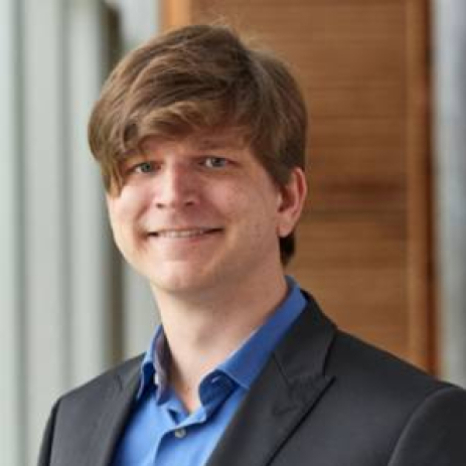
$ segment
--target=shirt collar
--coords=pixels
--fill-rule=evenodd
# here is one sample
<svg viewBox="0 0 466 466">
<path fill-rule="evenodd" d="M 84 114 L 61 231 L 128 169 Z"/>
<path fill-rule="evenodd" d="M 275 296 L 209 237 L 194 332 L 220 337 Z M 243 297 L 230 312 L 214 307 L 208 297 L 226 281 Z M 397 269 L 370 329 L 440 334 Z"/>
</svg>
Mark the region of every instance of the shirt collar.
<svg viewBox="0 0 466 466">
<path fill-rule="evenodd" d="M 279 341 L 302 311 L 306 304 L 306 300 L 297 283 L 292 277 L 286 276 L 288 287 L 288 292 L 286 297 L 264 324 L 255 331 L 222 363 L 212 372 L 223 372 L 239 385 L 248 390 L 263 367 L 269 356 Z M 157 387 L 157 400 L 168 390 L 168 380 L 167 371 L 169 354 L 165 351 L 166 341 L 162 326 L 158 326 L 143 359 L 141 366 L 141 381 L 136 397 L 138 401 L 146 389 L 153 384 Z"/>
<path fill-rule="evenodd" d="M 160 324 L 157 328 L 143 359 L 141 366 L 141 382 L 136 397 L 137 400 L 141 397 L 146 388 L 153 384 L 159 388 L 159 394 L 165 391 L 168 387 L 168 377 L 166 369 L 168 366 L 168 359 L 169 355 L 166 351 L 166 342 L 163 328 Z"/>
<path fill-rule="evenodd" d="M 218 368 L 218 370 L 225 373 L 244 389 L 248 390 L 265 364 L 273 350 L 289 328 L 305 307 L 306 301 L 296 281 L 287 275 L 288 293 L 286 297 L 264 324 L 255 331 L 241 344 L 239 348 L 228 357 Z"/>
</svg>

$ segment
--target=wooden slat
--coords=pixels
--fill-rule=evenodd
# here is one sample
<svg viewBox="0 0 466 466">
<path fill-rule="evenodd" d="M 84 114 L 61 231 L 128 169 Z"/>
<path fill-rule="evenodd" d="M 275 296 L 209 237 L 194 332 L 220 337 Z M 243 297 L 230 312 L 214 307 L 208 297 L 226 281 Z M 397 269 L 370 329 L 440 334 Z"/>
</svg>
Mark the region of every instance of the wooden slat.
<svg viewBox="0 0 466 466">
<path fill-rule="evenodd" d="M 427 98 L 430 94 L 429 89 L 428 33 L 427 2 L 408 0 L 406 10 L 406 21 L 409 26 L 407 37 L 407 130 L 407 163 L 409 186 L 407 201 L 408 215 L 408 241 L 407 245 L 409 306 L 408 305 L 409 354 L 412 361 L 418 365 L 431 368 L 434 373 L 437 369 L 435 332 L 435 284 L 433 274 L 433 263 L 432 216 L 431 212 L 432 198 L 429 134 L 429 108 Z"/>
<path fill-rule="evenodd" d="M 192 15 L 192 0 L 167 0 L 160 2 L 162 17 L 162 30 L 169 30 L 191 24 L 193 20 Z"/>
<path fill-rule="evenodd" d="M 370 328 L 370 340 L 397 354 L 406 356 L 408 348 L 406 272 L 406 228 L 400 215 L 382 213 L 369 216 L 362 213 L 358 218 L 353 214 L 342 216 L 341 214 L 317 213 L 311 211 L 303 219 L 298 229 L 297 241 L 299 253 L 292 263 L 290 270 L 307 289 L 315 291 L 316 297 L 322 304 L 324 308 L 342 328 L 365 338 Z M 376 334 L 385 338 L 377 340 L 371 339 Z M 400 335 L 396 340 L 392 338 L 393 331 Z M 392 328 L 392 333 L 387 333 L 387 328 Z"/>
<path fill-rule="evenodd" d="M 368 83 L 363 84 L 356 82 L 343 87 L 330 81 L 317 85 L 309 85 L 303 89 L 310 104 L 309 110 L 312 118 L 340 118 L 349 117 L 358 119 L 369 118 L 396 118 L 401 119 L 406 116 L 405 88 L 396 82 L 386 85 L 376 83 L 372 84 Z M 302 77 L 304 73 L 300 72 Z M 305 84 L 307 81 L 302 80 Z"/>
<path fill-rule="evenodd" d="M 406 201 L 405 130 L 402 118 L 359 119 L 355 118 L 315 118 L 311 123 L 308 162 L 308 176 L 310 187 L 310 193 L 306 208 L 329 209 L 333 211 L 340 210 L 346 212 L 353 210 L 357 211 L 404 210 Z"/>
</svg>

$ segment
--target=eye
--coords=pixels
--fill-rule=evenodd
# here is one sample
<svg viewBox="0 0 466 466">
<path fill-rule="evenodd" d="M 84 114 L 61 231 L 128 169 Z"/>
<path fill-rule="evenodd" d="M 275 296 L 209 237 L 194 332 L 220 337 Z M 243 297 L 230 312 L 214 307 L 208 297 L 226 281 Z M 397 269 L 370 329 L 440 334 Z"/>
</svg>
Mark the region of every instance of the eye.
<svg viewBox="0 0 466 466">
<path fill-rule="evenodd" d="M 155 171 L 156 169 L 155 165 L 153 162 L 145 161 L 143 162 L 138 164 L 132 167 L 132 171 L 136 173 L 151 173 Z"/>
<path fill-rule="evenodd" d="M 229 161 L 226 159 L 222 157 L 210 156 L 211 157 L 206 157 L 203 161 L 203 165 L 208 168 L 222 168 L 228 165 Z"/>
</svg>

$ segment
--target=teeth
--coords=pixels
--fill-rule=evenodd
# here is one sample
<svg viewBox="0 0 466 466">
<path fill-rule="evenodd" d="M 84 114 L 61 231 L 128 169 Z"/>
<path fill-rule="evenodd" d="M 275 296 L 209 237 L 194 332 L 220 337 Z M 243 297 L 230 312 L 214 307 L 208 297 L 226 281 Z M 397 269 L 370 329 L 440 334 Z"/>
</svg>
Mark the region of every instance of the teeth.
<svg viewBox="0 0 466 466">
<path fill-rule="evenodd" d="M 202 235 L 207 233 L 213 230 L 203 229 L 194 229 L 190 230 L 166 230 L 157 232 L 157 237 L 168 238 L 188 238 Z"/>
</svg>

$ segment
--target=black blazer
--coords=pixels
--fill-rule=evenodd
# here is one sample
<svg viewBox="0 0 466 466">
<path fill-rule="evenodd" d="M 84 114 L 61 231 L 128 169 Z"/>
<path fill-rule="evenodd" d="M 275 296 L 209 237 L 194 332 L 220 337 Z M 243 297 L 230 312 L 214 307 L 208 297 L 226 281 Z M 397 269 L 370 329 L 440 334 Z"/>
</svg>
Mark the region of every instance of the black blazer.
<svg viewBox="0 0 466 466">
<path fill-rule="evenodd" d="M 333 323 L 323 315 L 310 296 L 308 306 L 278 345 L 223 435 L 207 464 L 213 466 L 466 466 L 466 390 L 436 380 L 385 352 L 376 349 L 337 329 Z M 64 396 L 55 404 L 47 426 L 39 459 L 39 466 L 105 466 L 110 463 L 115 446 L 125 426 L 139 380 L 140 357 L 123 364 Z"/>
</svg>

